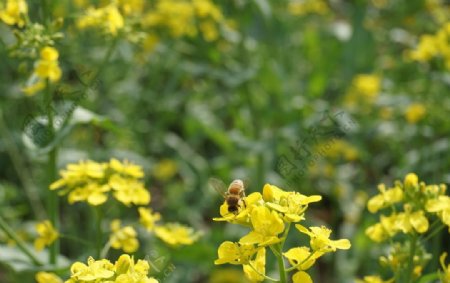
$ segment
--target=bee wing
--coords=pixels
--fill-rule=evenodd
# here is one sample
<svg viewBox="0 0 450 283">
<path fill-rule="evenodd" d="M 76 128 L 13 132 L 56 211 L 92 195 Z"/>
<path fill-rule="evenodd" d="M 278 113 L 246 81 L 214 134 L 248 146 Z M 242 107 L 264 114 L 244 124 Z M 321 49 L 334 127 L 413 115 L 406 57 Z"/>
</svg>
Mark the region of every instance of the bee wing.
<svg viewBox="0 0 450 283">
<path fill-rule="evenodd" d="M 216 191 L 225 198 L 226 196 L 227 188 L 225 184 L 220 180 L 216 178 L 209 178 L 208 183 L 210 187 Z"/>
</svg>

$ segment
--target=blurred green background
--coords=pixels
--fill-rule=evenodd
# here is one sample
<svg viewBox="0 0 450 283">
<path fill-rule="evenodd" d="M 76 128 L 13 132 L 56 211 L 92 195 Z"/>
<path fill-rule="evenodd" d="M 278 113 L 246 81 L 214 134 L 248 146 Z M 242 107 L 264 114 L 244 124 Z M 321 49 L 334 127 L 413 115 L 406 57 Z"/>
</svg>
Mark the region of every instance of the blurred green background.
<svg viewBox="0 0 450 283">
<path fill-rule="evenodd" d="M 249 180 L 248 192 L 261 191 L 264 183 L 271 183 L 287 190 L 295 190 L 305 194 L 322 194 L 324 199 L 308 209 L 307 222 L 332 226 L 334 238 L 349 238 L 353 249 L 320 260 L 311 273 L 316 282 L 353 282 L 356 277 L 376 272 L 379 252 L 364 234 L 364 229 L 375 220 L 365 209 L 366 198 L 376 193 L 377 183 L 389 184 L 412 171 L 428 183 L 450 183 L 449 133 L 450 125 L 449 67 L 442 55 L 422 63 L 411 59 L 408 52 L 414 51 L 422 34 L 435 34 L 449 19 L 449 6 L 442 0 L 307 1 L 231 0 L 225 2 L 215 1 L 230 25 L 213 40 L 205 40 L 201 32 L 193 36 L 173 36 L 166 31 L 159 31 L 157 44 L 149 49 L 124 37 L 110 38 L 99 33 L 74 31 L 72 18 L 67 16 L 61 24 L 67 32 L 57 45 L 64 77 L 58 85 L 56 112 L 61 116 L 71 113 L 71 128 L 59 136 L 58 168 L 82 159 L 103 161 L 113 157 L 130 160 L 144 167 L 147 185 L 152 195 L 151 208 L 161 213 L 166 221 L 179 221 L 202 231 L 203 235 L 195 245 L 175 249 L 167 248 L 154 238 L 140 238 L 141 247 L 135 258 L 147 257 L 157 261 L 162 272 L 157 275 L 163 282 L 244 282 L 241 269 L 230 265 L 214 266 L 219 244 L 225 240 L 238 240 L 246 231 L 224 223 L 213 223 L 223 199 L 208 187 L 208 178 L 217 177 L 226 183 L 236 178 Z M 6 25 L 0 24 L 0 214 L 26 239 L 33 240 L 33 222 L 45 217 L 46 163 L 46 143 L 32 135 L 28 119 L 43 116 L 48 109 L 38 96 L 26 97 L 20 90 L 33 61 L 23 56 L 13 56 L 15 37 Z M 86 204 L 69 205 L 63 199 L 61 205 L 62 231 L 80 237 L 88 236 L 91 223 Z M 5 262 L 0 268 L 0 282 L 31 282 L 32 271 L 15 274 Z M 85 261 L 88 251 L 75 243 L 63 241 L 62 253 L 69 258 Z M 110 207 L 110 217 L 135 218 L 134 214 L 117 205 Z M 65 15 L 73 3 L 54 2 L 55 15 Z M 444 232 L 431 251 L 444 251 L 449 244 Z M 93 76 L 108 51 L 111 55 L 98 77 Z M 428 266 L 429 270 L 435 270 L 439 264 L 436 256 Z M 275 271 L 275 262 L 268 261 L 267 274 Z M 89 86 L 83 86 L 81 81 L 96 78 Z M 0 234 L 0 241 L 7 243 L 7 236 Z M 298 244 L 294 238 L 286 246 Z"/>
</svg>

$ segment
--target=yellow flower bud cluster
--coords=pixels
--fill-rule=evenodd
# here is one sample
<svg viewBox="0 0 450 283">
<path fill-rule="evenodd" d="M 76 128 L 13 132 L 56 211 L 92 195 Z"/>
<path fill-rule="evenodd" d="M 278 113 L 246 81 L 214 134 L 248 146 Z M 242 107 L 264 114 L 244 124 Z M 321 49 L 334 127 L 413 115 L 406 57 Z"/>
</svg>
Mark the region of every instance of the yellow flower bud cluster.
<svg viewBox="0 0 450 283">
<path fill-rule="evenodd" d="M 267 276 L 265 275 L 266 249 L 270 248 L 281 261 L 285 258 L 291 264 L 287 271 L 295 271 L 292 278 L 293 282 L 312 282 L 311 278 L 306 271 L 314 264 L 317 259 L 326 253 L 335 251 L 339 249 L 350 249 L 350 243 L 347 239 L 335 240 L 330 239 L 331 230 L 323 226 L 319 227 L 305 227 L 299 224 L 294 225 L 298 231 L 309 236 L 310 240 L 309 246 L 294 247 L 283 253 L 283 246 L 288 234 L 290 225 L 304 220 L 304 214 L 310 203 L 321 201 L 320 195 L 306 196 L 296 192 L 287 192 L 273 185 L 265 184 L 262 194 L 256 191 L 241 200 L 243 204 L 236 213 L 229 213 L 226 201 L 220 208 L 221 218 L 214 218 L 215 221 L 223 221 L 248 227 L 252 230 L 237 242 L 225 241 L 218 247 L 218 258 L 214 264 L 227 264 L 242 265 L 245 276 L 253 282 L 259 282 L 265 280 Z"/>
<path fill-rule="evenodd" d="M 112 283 L 155 283 L 159 282 L 154 278 L 148 276 L 150 265 L 146 260 L 138 260 L 136 263 L 134 259 L 127 254 L 122 254 L 119 258 L 113 265 L 108 259 L 95 260 L 91 257 L 88 258 L 87 265 L 81 262 L 77 262 L 73 263 L 70 269 L 71 273 L 70 279 L 66 280 L 65 283 L 83 283 L 92 282 L 101 283 L 105 282 Z M 61 283 L 62 281 L 59 277 L 52 273 L 40 272 L 36 274 L 35 278 L 38 283 Z"/>
</svg>

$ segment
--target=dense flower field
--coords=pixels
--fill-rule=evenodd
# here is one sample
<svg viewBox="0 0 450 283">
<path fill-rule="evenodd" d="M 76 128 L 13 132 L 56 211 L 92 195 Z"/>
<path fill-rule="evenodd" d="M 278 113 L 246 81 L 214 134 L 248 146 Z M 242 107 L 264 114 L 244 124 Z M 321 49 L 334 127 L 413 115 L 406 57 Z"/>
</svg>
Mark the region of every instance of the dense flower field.
<svg viewBox="0 0 450 283">
<path fill-rule="evenodd" d="M 0 0 L 0 283 L 76 283 L 115 283 L 196 282 L 223 283 L 267 282 L 294 283 L 450 283 L 450 119 L 450 4 L 444 0 L 235 0 L 225 1 L 203 0 Z"/>
</svg>

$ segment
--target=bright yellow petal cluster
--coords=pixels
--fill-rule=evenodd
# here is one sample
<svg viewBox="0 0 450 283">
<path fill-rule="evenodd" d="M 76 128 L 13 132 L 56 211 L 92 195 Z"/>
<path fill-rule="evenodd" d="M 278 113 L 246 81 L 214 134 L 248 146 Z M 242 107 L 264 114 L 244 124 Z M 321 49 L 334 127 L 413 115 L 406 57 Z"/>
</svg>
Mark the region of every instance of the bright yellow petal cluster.
<svg viewBox="0 0 450 283">
<path fill-rule="evenodd" d="M 27 16 L 28 10 L 28 6 L 25 0 L 7 0 L 6 3 L 6 7 L 0 9 L 0 20 L 7 24 L 8 25 L 16 25 L 19 27 L 23 27 L 25 24 L 25 19 Z"/>
<path fill-rule="evenodd" d="M 127 253 L 132 253 L 136 251 L 139 247 L 139 243 L 137 239 L 137 233 L 133 227 L 129 226 L 121 227 L 121 221 L 117 219 L 112 221 L 110 225 L 111 227 L 110 243 L 112 248 L 117 249 L 121 249 Z"/>
<path fill-rule="evenodd" d="M 378 186 L 380 193 L 371 198 L 368 202 L 368 209 L 371 213 L 375 213 L 382 209 L 390 208 L 392 212 L 389 216 L 381 214 L 379 222 L 367 228 L 366 235 L 374 241 L 381 242 L 393 237 L 400 232 L 407 234 L 413 233 L 417 233 L 421 234 L 427 232 L 429 227 L 429 221 L 426 213 L 436 213 L 441 219 L 444 224 L 449 225 L 450 221 L 449 212 L 450 210 L 449 197 L 445 195 L 446 188 L 444 184 L 438 185 L 427 185 L 424 183 L 419 183 L 419 177 L 414 173 L 408 173 L 405 177 L 403 182 L 396 181 L 394 188 L 386 189 L 384 183 Z"/>
<path fill-rule="evenodd" d="M 34 70 L 32 75 L 28 81 L 26 86 L 21 90 L 27 95 L 33 95 L 37 92 L 41 90 L 45 87 L 45 82 L 47 79 L 51 82 L 59 81 L 62 75 L 62 72 L 59 66 L 58 60 L 59 54 L 55 47 L 47 46 L 42 48 L 40 54 L 40 58 L 35 64 Z"/>
<path fill-rule="evenodd" d="M 403 197 L 403 192 L 402 188 L 398 187 L 397 187 L 386 189 L 386 187 L 383 183 L 378 186 L 378 190 L 381 192 L 379 194 L 369 199 L 367 207 L 368 207 L 368 209 L 371 213 L 375 213 L 379 210 L 399 202 L 402 201 Z"/>
<path fill-rule="evenodd" d="M 145 187 L 141 179 L 144 175 L 141 167 L 126 161 L 121 162 L 116 159 L 111 159 L 111 161 L 106 163 L 99 163 L 92 161 L 81 161 L 77 164 L 69 164 L 66 169 L 60 172 L 61 178 L 50 185 L 50 190 L 59 190 L 61 195 L 68 194 L 68 199 L 69 203 L 82 202 L 86 202 L 91 205 L 96 206 L 101 205 L 108 200 L 109 193 L 112 193 L 113 197 L 120 202 L 128 206 L 135 205 L 145 205 L 150 202 L 151 196 Z"/>
<path fill-rule="evenodd" d="M 195 0 L 191 1 L 181 0 L 158 0 L 155 9 L 145 15 L 142 23 L 144 27 L 155 28 L 160 28 L 167 29 L 173 37 L 178 37 L 187 36 L 191 37 L 201 33 L 203 37 L 206 41 L 215 41 L 219 36 L 219 31 L 222 25 L 226 25 L 226 21 L 219 7 L 210 0 Z"/>
<path fill-rule="evenodd" d="M 152 232 L 155 228 L 155 223 L 159 221 L 161 217 L 160 213 L 153 213 L 151 209 L 140 207 L 138 210 L 140 217 L 140 223 L 148 230 L 146 231 Z"/>
<path fill-rule="evenodd" d="M 35 279 L 37 283 L 63 283 L 62 279 L 57 276 L 56 274 L 47 272 L 39 272 L 35 275 Z"/>
<path fill-rule="evenodd" d="M 227 263 L 237 265 L 248 264 L 255 254 L 261 249 L 252 244 L 238 243 L 231 242 L 229 241 L 225 241 L 219 246 L 218 251 L 218 258 L 214 263 L 218 265 Z"/>
<path fill-rule="evenodd" d="M 224 241 L 218 248 L 218 258 L 214 264 L 227 264 L 242 265 L 244 273 L 251 282 L 260 282 L 265 280 L 266 247 L 272 248 L 281 257 L 286 257 L 292 265 L 291 270 L 298 269 L 293 278 L 293 282 L 312 282 L 311 278 L 305 271 L 313 265 L 316 259 L 328 252 L 333 252 L 339 249 L 350 249 L 350 243 L 347 239 L 335 240 L 329 240 L 331 230 L 324 227 L 313 227 L 309 229 L 300 225 L 296 225 L 297 229 L 310 236 L 311 253 L 308 247 L 295 247 L 285 253 L 277 251 L 283 244 L 286 239 L 290 224 L 304 220 L 304 214 L 310 203 L 321 201 L 320 195 L 306 196 L 296 192 L 285 191 L 271 184 L 265 184 L 261 193 L 255 192 L 241 199 L 242 203 L 236 213 L 230 213 L 226 202 L 220 206 L 221 218 L 212 218 L 216 221 L 226 221 L 230 223 L 242 225 L 252 230 L 237 242 Z"/>
<path fill-rule="evenodd" d="M 163 225 L 154 227 L 155 235 L 166 243 L 172 246 L 189 245 L 193 244 L 200 236 L 199 232 L 195 232 L 192 228 L 182 225 L 178 223 L 168 223 Z"/>
<path fill-rule="evenodd" d="M 450 69 L 450 23 L 447 18 L 447 22 L 443 24 L 439 30 L 434 34 L 430 34 L 422 35 L 417 46 L 415 50 L 411 51 L 409 54 L 410 58 L 417 61 L 422 62 L 430 61 L 434 58 L 441 58 L 444 62 L 446 69 Z"/>
<path fill-rule="evenodd" d="M 38 251 L 42 250 L 45 246 L 48 246 L 52 244 L 59 236 L 59 234 L 53 226 L 49 220 L 45 220 L 36 224 L 36 230 L 38 234 L 38 238 L 35 240 L 34 245 L 35 249 Z"/>
<path fill-rule="evenodd" d="M 149 269 L 150 265 L 147 261 L 143 260 L 134 261 L 134 258 L 126 254 L 122 254 L 119 258 L 113 265 L 109 260 L 103 259 L 95 261 L 92 257 L 89 257 L 87 265 L 78 261 L 71 266 L 71 278 L 65 282 L 67 283 L 83 283 L 87 282 L 106 283 L 157 283 L 157 280 L 148 276 Z"/>
<path fill-rule="evenodd" d="M 309 229 L 299 224 L 294 225 L 300 232 L 305 234 L 310 237 L 310 245 L 313 251 L 320 253 L 325 253 L 333 251 L 333 252 L 339 249 L 348 250 L 351 246 L 350 241 L 346 239 L 334 240 L 329 239 L 332 231 L 324 226 L 318 227 L 310 227 Z"/>
<path fill-rule="evenodd" d="M 97 27 L 109 34 L 116 36 L 120 30 L 124 27 L 124 18 L 121 13 L 117 4 L 114 2 L 106 6 L 99 8 L 90 7 L 85 11 L 84 15 L 80 17 L 77 21 L 77 27 L 80 29 L 84 29 L 88 28 Z"/>
</svg>

